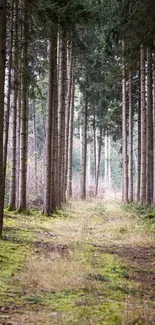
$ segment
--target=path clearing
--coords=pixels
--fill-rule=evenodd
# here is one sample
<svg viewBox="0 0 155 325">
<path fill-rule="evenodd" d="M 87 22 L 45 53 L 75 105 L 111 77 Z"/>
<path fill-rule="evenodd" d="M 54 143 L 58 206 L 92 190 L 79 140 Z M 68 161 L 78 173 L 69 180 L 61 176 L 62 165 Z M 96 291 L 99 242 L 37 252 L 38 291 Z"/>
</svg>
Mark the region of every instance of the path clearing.
<svg viewBox="0 0 155 325">
<path fill-rule="evenodd" d="M 15 325 L 70 325 L 155 325 L 155 229 L 154 224 L 123 210 L 117 202 L 112 203 L 92 200 L 92 202 L 71 202 L 57 218 L 46 218 L 33 212 L 27 216 L 21 216 L 10 213 L 6 215 L 5 236 L 5 241 L 0 243 L 0 260 L 1 264 L 0 287 L 0 324 Z"/>
</svg>

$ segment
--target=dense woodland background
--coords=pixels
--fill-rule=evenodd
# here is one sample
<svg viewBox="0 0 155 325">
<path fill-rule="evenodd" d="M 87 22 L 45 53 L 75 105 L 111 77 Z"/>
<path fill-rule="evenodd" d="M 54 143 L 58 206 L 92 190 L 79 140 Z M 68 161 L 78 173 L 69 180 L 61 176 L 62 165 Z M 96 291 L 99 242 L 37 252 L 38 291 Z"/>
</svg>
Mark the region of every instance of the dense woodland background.
<svg viewBox="0 0 155 325">
<path fill-rule="evenodd" d="M 0 0 L 0 232 L 2 236 L 4 204 L 8 209 L 22 211 L 31 206 L 36 207 L 42 207 L 43 213 L 49 215 L 74 195 L 83 199 L 99 195 L 103 198 L 107 189 L 116 194 L 122 190 L 122 199 L 126 202 L 139 201 L 143 203 L 155 204 L 155 69 L 154 61 L 155 19 L 155 2 L 151 0 L 71 0 L 43 0 Z"/>
</svg>

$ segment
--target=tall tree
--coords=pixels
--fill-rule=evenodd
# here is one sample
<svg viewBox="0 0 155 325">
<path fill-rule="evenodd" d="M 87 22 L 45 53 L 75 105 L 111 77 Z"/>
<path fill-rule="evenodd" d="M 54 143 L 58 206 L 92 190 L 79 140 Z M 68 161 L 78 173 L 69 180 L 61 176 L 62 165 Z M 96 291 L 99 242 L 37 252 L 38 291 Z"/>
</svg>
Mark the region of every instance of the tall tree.
<svg viewBox="0 0 155 325">
<path fill-rule="evenodd" d="M 22 68 L 22 96 L 21 119 L 20 141 L 20 167 L 19 186 L 20 190 L 19 195 L 19 204 L 18 208 L 19 212 L 26 209 L 27 205 L 27 144 L 28 146 L 27 140 L 28 142 L 27 136 L 28 131 L 27 127 L 28 111 L 28 86 L 29 82 L 28 77 L 29 79 L 28 66 L 28 40 L 29 34 L 28 15 L 29 13 L 28 0 L 24 0 L 24 5 L 23 10 L 24 8 L 23 25 L 23 47 Z"/>
<path fill-rule="evenodd" d="M 146 147 L 146 202 L 150 204 L 151 204 L 153 195 L 153 110 L 152 103 L 153 105 L 152 98 L 152 55 L 151 50 L 148 46 L 147 51 L 147 112 L 146 123 L 147 127 L 146 134 L 147 138 Z"/>
<path fill-rule="evenodd" d="M 4 197 L 4 193 L 3 164 L 3 127 L 4 107 L 4 92 L 5 72 L 5 51 L 6 31 L 6 1 L 4 0 L 0 0 L 0 238 L 2 238 L 3 221 L 3 217 Z"/>
<path fill-rule="evenodd" d="M 133 109 L 132 92 L 132 74 L 130 71 L 129 76 L 129 201 L 132 202 L 133 200 Z"/>
<path fill-rule="evenodd" d="M 45 185 L 44 199 L 43 212 L 48 215 L 52 214 L 51 213 L 51 197 L 50 193 L 51 189 L 51 168 L 52 170 L 51 161 L 51 157 L 52 151 L 51 144 L 52 124 L 52 117 L 53 97 L 53 42 L 52 44 L 53 39 L 52 35 L 50 40 L 49 43 L 49 68 L 48 87 L 48 98 L 47 117 L 46 133 L 45 152 L 46 157 L 45 160 Z"/>
<path fill-rule="evenodd" d="M 17 141 L 17 131 L 17 110 L 18 90 L 18 71 L 19 67 L 18 63 L 19 57 L 18 59 L 19 52 L 18 45 L 19 47 L 18 40 L 18 17 L 19 19 L 18 12 L 19 8 L 18 7 L 18 0 L 15 0 L 15 30 L 14 34 L 15 39 L 14 44 L 14 62 L 13 68 L 14 72 L 13 73 L 14 77 L 13 78 L 13 102 L 12 123 L 12 138 L 11 167 L 10 185 L 9 202 L 9 208 L 11 209 L 15 209 L 16 207 L 16 178 L 17 164 L 16 166 L 17 158 L 16 160 L 17 152 L 17 145 L 16 147 Z"/>
<path fill-rule="evenodd" d="M 9 132 L 9 127 L 10 111 L 11 101 L 12 75 L 12 66 L 13 48 L 13 33 L 14 25 L 13 27 L 14 9 L 14 0 L 12 0 L 11 5 L 11 16 L 9 30 L 9 43 L 8 58 L 9 56 L 8 63 L 8 67 L 7 72 L 8 70 L 7 87 L 7 106 L 5 114 L 5 120 L 4 145 L 4 155 L 3 159 L 4 173 L 4 183 L 5 181 L 6 172 L 7 162 L 8 142 Z"/>
<path fill-rule="evenodd" d="M 85 100 L 83 112 L 83 125 L 82 142 L 82 161 L 81 182 L 81 197 L 82 199 L 86 199 L 86 175 L 87 157 L 87 125 L 88 119 L 87 115 L 88 109 L 88 97 L 87 92 L 86 90 L 85 96 Z"/>
<path fill-rule="evenodd" d="M 128 166 L 127 147 L 127 112 L 126 93 L 126 75 L 124 59 L 123 58 L 122 71 L 122 165 L 123 181 L 122 185 L 123 189 L 122 191 L 123 199 L 124 202 L 128 202 Z M 125 49 L 125 43 L 123 39 L 122 44 L 122 49 L 123 55 L 124 57 Z"/>
<path fill-rule="evenodd" d="M 141 46 L 140 53 L 140 61 L 141 81 L 141 188 L 140 199 L 142 203 L 146 202 L 146 114 L 145 95 L 145 50 L 143 46 Z"/>
</svg>

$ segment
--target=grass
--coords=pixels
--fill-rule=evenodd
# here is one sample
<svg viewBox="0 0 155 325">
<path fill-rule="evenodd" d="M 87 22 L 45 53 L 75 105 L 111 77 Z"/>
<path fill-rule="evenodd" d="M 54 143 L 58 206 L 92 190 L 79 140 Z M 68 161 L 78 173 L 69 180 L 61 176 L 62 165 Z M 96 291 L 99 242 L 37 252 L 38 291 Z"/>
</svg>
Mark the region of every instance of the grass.
<svg viewBox="0 0 155 325">
<path fill-rule="evenodd" d="M 62 211 L 56 211 L 53 218 L 43 216 L 37 211 L 30 211 L 28 215 L 6 211 L 4 235 L 5 240 L 0 243 L 0 262 L 1 266 L 0 283 L 0 324 L 7 324 L 8 320 L 15 324 L 36 324 L 40 325 L 45 324 L 82 325 L 86 324 L 101 325 L 155 325 L 154 298 L 155 293 L 154 280 L 155 265 L 154 261 L 155 253 L 154 226 L 152 214 L 154 212 L 146 209 L 141 213 L 142 207 L 121 206 L 116 202 L 105 202 L 93 199 L 89 202 L 80 201 L 70 202 L 69 206 L 64 206 Z"/>
</svg>

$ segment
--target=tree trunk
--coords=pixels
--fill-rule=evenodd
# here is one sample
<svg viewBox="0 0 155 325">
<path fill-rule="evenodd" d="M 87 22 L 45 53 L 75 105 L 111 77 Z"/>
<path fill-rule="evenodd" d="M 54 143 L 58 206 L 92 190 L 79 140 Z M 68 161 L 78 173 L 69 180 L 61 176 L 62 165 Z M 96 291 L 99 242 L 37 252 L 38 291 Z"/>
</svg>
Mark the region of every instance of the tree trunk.
<svg viewBox="0 0 155 325">
<path fill-rule="evenodd" d="M 57 34 L 56 32 L 53 38 L 53 143 L 52 162 L 52 187 L 51 191 L 52 195 L 51 202 L 51 210 L 54 211 L 59 205 L 59 201 L 58 188 L 59 184 L 58 165 L 58 94 L 57 65 Z"/>
<path fill-rule="evenodd" d="M 60 57 L 59 78 L 59 89 L 60 87 L 59 96 L 60 100 L 59 101 L 59 113 L 60 127 L 59 125 L 60 131 L 60 135 L 59 156 L 59 161 L 60 165 L 59 169 L 60 177 L 60 203 L 65 202 L 66 198 L 65 187 L 65 155 L 66 135 L 65 123 L 66 117 L 66 110 L 65 112 L 66 104 L 66 75 L 66 37 L 65 33 L 62 33 L 62 36 L 60 40 Z"/>
<path fill-rule="evenodd" d="M 69 151 L 68 168 L 68 195 L 70 199 L 72 196 L 72 170 L 73 152 L 73 130 L 74 112 L 74 107 L 75 89 L 75 84 L 74 69 L 74 65 L 73 63 L 72 70 L 72 93 L 71 98 L 70 115 L 70 120 L 69 143 Z"/>
<path fill-rule="evenodd" d="M 20 181 L 20 138 L 21 120 L 21 109 L 22 105 L 21 100 L 21 65 L 19 68 L 20 73 L 19 82 L 18 96 L 17 111 L 17 136 L 16 134 L 17 140 L 17 169 L 16 178 L 17 196 L 17 206 L 19 206 L 20 187 L 19 185 Z"/>
<path fill-rule="evenodd" d="M 107 178 L 108 172 L 108 142 L 107 131 L 105 134 L 105 162 L 104 177 L 104 186 L 106 190 L 108 186 Z"/>
<path fill-rule="evenodd" d="M 48 89 L 48 98 L 47 117 L 46 131 L 45 150 L 45 156 L 46 154 L 45 161 L 45 182 L 44 186 L 45 190 L 44 194 L 44 198 L 43 213 L 47 214 L 49 216 L 51 213 L 51 193 L 50 195 L 51 189 L 51 155 L 52 151 L 51 144 L 52 124 L 52 114 L 53 94 L 53 54 L 52 39 L 50 39 L 49 48 L 49 70 Z"/>
<path fill-rule="evenodd" d="M 84 201 L 86 198 L 86 178 L 87 154 L 87 117 L 88 101 L 87 94 L 85 94 L 85 103 L 83 115 L 83 126 L 82 143 L 82 167 L 81 190 L 81 197 Z"/>
<path fill-rule="evenodd" d="M 153 194 L 153 119 L 152 100 L 152 57 L 150 48 L 148 48 L 147 51 L 147 125 L 146 138 L 147 136 L 146 145 L 146 194 L 146 202 L 151 205 Z"/>
<path fill-rule="evenodd" d="M 108 140 L 108 189 L 111 190 L 112 183 L 111 178 L 111 139 L 109 135 Z"/>
<path fill-rule="evenodd" d="M 3 217 L 4 197 L 4 182 L 3 175 L 4 177 L 3 168 L 3 127 L 4 107 L 4 92 L 5 72 L 5 51 L 6 31 L 6 1 L 4 0 L 0 0 L 0 240 L 2 237 L 3 221 Z"/>
<path fill-rule="evenodd" d="M 35 186 L 36 192 L 37 194 L 38 184 L 38 160 L 37 139 L 37 135 L 36 118 L 36 102 L 34 97 L 33 102 L 33 134 L 34 150 L 34 168 L 35 182 Z"/>
<path fill-rule="evenodd" d="M 140 199 L 140 187 L 141 171 L 141 111 L 140 94 L 140 88 L 139 90 L 139 99 L 138 116 L 138 150 L 137 148 L 138 152 L 138 156 L 137 171 L 137 200 L 139 203 Z"/>
<path fill-rule="evenodd" d="M 132 75 L 130 71 L 129 76 L 129 202 L 132 202 L 133 200 L 133 115 L 132 98 Z"/>
<path fill-rule="evenodd" d="M 97 175 L 97 155 L 96 140 L 96 120 L 95 111 L 95 107 L 94 110 L 94 114 L 93 129 L 93 134 L 94 150 L 94 175 L 95 183 L 95 187 L 96 189 Z"/>
<path fill-rule="evenodd" d="M 3 160 L 4 178 L 4 183 L 5 181 L 6 176 L 7 160 L 7 156 L 9 129 L 10 110 L 11 95 L 11 91 L 12 73 L 12 64 L 13 46 L 13 26 L 14 8 L 14 0 L 12 0 L 11 7 L 11 15 L 10 28 L 9 35 L 10 33 L 9 40 L 9 52 L 8 67 L 7 72 L 8 70 L 7 87 L 7 106 L 5 114 L 5 123 L 4 142 L 4 150 L 3 148 L 4 155 Z"/>
<path fill-rule="evenodd" d="M 23 38 L 24 42 L 23 49 L 23 56 L 22 77 L 22 101 L 21 116 L 21 120 L 20 141 L 20 166 L 19 187 L 20 191 L 19 196 L 19 205 L 18 209 L 20 213 L 21 212 L 26 209 L 26 205 L 27 203 L 26 199 L 27 195 L 26 196 L 27 188 L 27 129 L 28 97 L 28 31 L 29 33 L 28 26 L 28 1 L 26 0 L 24 2 L 24 17 Z"/>
<path fill-rule="evenodd" d="M 146 201 L 146 116 L 145 97 L 145 51 L 143 47 L 144 46 L 141 46 L 140 53 L 140 59 L 141 79 L 141 186 L 140 197 L 141 203 L 147 202 Z"/>
<path fill-rule="evenodd" d="M 70 44 L 68 44 L 67 59 L 67 75 L 68 73 L 67 82 L 67 89 L 66 108 L 66 147 L 65 162 L 66 166 L 65 175 L 65 189 L 67 194 L 68 189 L 68 185 L 69 161 L 68 162 L 69 154 L 69 144 L 70 128 L 70 124 L 71 104 L 72 83 L 73 78 L 72 77 L 73 70 L 72 68 L 73 64 L 73 60 L 72 45 Z"/>
<path fill-rule="evenodd" d="M 127 115 L 126 96 L 126 85 L 125 68 L 125 64 L 123 59 L 122 74 L 122 172 L 123 176 L 122 187 L 122 198 L 124 202 L 128 202 L 128 166 L 127 147 Z M 122 41 L 122 46 L 123 54 L 124 56 L 125 46 L 124 41 Z"/>
<path fill-rule="evenodd" d="M 153 68 L 153 204 L 155 207 L 155 68 Z M 155 60 L 155 53 L 154 55 L 154 62 Z"/>
<path fill-rule="evenodd" d="M 9 207 L 12 211 L 16 209 L 16 172 L 17 168 L 16 164 L 17 160 L 17 140 L 16 142 L 17 136 L 17 110 L 18 90 L 18 71 L 19 67 L 18 62 L 18 16 L 18 0 L 15 0 L 15 14 L 16 18 L 15 25 L 15 31 L 14 60 L 14 93 L 12 121 L 12 143 L 11 172 L 10 188 L 9 199 Z"/>
<path fill-rule="evenodd" d="M 98 189 L 99 179 L 100 166 L 101 156 L 102 140 L 102 127 L 100 127 L 99 143 L 98 150 L 98 161 L 97 166 L 96 179 L 96 183 L 95 194 L 97 197 L 98 193 Z"/>
</svg>

